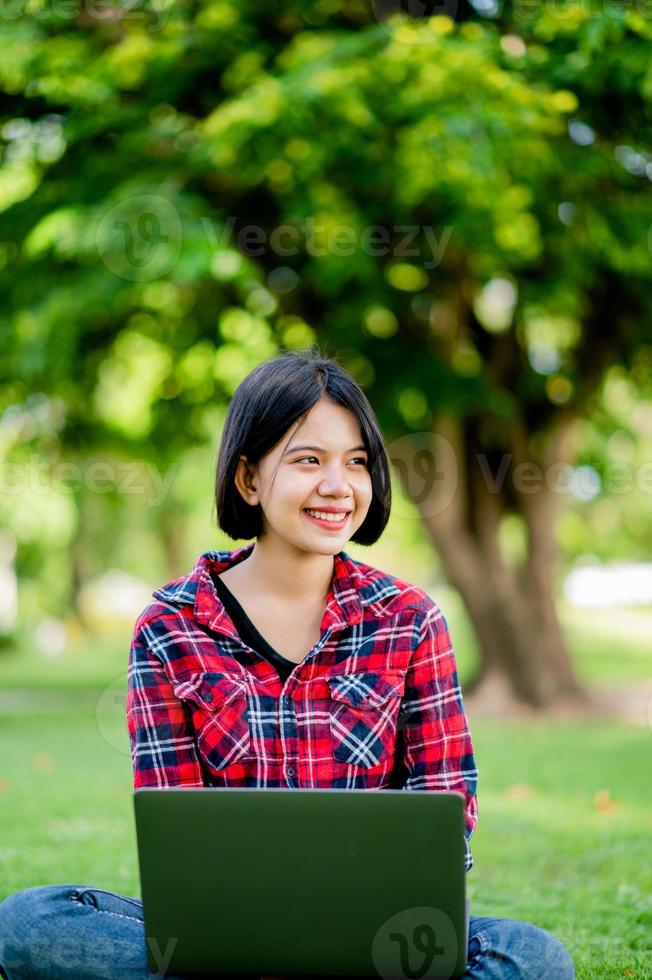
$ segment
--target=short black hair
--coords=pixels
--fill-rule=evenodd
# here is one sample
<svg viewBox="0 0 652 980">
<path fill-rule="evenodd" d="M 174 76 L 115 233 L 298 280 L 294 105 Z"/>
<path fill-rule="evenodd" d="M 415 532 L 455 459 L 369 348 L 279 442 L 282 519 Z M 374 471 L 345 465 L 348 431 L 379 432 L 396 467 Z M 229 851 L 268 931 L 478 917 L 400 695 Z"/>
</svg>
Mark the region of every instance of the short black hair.
<svg viewBox="0 0 652 980">
<path fill-rule="evenodd" d="M 345 368 L 315 346 L 306 350 L 283 350 L 251 371 L 238 385 L 228 408 L 216 465 L 215 500 L 218 526 L 234 540 L 257 537 L 263 530 L 263 515 L 260 505 L 246 504 L 235 484 L 235 475 L 240 455 L 244 455 L 253 466 L 277 444 L 293 423 L 308 412 L 319 399 L 324 397 L 350 410 L 359 423 L 367 453 L 372 485 L 372 499 L 365 519 L 350 540 L 369 546 L 378 540 L 388 522 L 391 506 L 391 484 L 388 458 L 380 428 L 365 393 Z"/>
</svg>

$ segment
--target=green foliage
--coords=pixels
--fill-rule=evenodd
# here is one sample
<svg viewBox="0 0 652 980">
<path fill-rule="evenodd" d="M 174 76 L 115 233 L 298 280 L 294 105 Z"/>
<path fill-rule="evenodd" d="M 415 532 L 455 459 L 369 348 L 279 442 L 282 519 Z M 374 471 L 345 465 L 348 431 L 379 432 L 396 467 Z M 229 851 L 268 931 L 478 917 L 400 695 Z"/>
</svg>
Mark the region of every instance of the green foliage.
<svg viewBox="0 0 652 980">
<path fill-rule="evenodd" d="M 459 293 L 472 298 L 495 276 L 511 278 L 516 290 L 513 314 L 503 328 L 519 336 L 519 389 L 502 391 L 509 399 L 527 397 L 544 412 L 556 390 L 526 361 L 530 346 L 553 348 L 572 399 L 582 396 L 582 357 L 600 328 L 612 334 L 614 355 L 627 361 L 644 337 L 628 317 L 643 309 L 649 286 L 648 228 L 652 217 L 645 164 L 649 140 L 649 22 L 633 9 L 615 18 L 613 10 L 572 2 L 529 10 L 510 5 L 496 24 L 478 15 L 458 24 L 442 15 L 414 24 L 395 18 L 378 22 L 345 4 L 329 3 L 315 20 L 296 7 L 275 4 L 239 5 L 222 0 L 197 7 L 181 3 L 94 19 L 89 13 L 43 15 L 5 21 L 1 30 L 11 56 L 1 70 L 5 101 L 2 233 L 6 292 L 4 370 L 18 387 L 5 392 L 5 405 L 35 386 L 65 397 L 68 429 L 82 428 L 86 439 L 105 430 L 167 443 L 176 402 L 186 403 L 192 386 L 179 367 L 182 352 L 195 343 L 219 344 L 218 313 L 235 301 L 261 321 L 253 346 L 260 358 L 282 340 L 287 316 L 300 313 L 366 374 L 390 430 L 405 424 L 396 400 L 406 381 L 389 373 L 397 355 L 429 352 L 414 368 L 428 406 L 490 404 L 491 379 L 483 369 L 497 343 L 490 321 L 447 326 L 445 314 Z M 297 253 L 289 258 L 213 240 L 233 215 L 239 228 L 254 223 L 266 238 L 281 224 L 300 229 Z M 118 408 L 100 396 L 140 365 L 149 382 Z M 620 309 L 617 323 L 587 323 L 587 313 L 608 282 Z M 204 395 L 227 393 L 235 362 L 224 357 L 202 378 Z M 401 327 L 391 336 L 366 331 L 367 311 L 379 304 Z M 270 289 L 264 278 L 287 264 L 300 278 L 289 294 Z M 417 230 L 416 261 L 397 262 L 403 223 Z M 375 254 L 362 237 L 378 225 L 390 233 L 390 256 Z M 567 323 L 573 339 L 553 328 Z M 154 340 L 161 353 L 152 363 Z"/>
</svg>

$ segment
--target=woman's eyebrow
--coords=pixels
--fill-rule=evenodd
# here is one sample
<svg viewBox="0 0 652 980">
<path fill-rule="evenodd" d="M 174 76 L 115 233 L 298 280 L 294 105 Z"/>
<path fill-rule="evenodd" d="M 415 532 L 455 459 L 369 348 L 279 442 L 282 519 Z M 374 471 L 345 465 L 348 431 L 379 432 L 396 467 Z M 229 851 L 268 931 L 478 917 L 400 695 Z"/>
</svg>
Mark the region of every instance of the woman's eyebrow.
<svg viewBox="0 0 652 980">
<path fill-rule="evenodd" d="M 285 451 L 283 455 L 287 455 L 292 452 L 300 450 L 311 450 L 324 453 L 327 451 L 320 447 L 312 445 L 296 445 Z M 366 447 L 363 445 L 358 445 L 344 452 L 347 454 L 351 452 L 362 450 L 366 452 Z"/>
</svg>

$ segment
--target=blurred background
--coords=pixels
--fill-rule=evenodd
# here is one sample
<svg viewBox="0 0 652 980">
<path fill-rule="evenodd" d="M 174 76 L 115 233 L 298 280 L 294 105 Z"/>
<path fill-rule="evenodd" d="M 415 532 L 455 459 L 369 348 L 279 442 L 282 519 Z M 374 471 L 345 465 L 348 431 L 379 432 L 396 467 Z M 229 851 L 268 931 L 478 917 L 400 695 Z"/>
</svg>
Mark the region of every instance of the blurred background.
<svg viewBox="0 0 652 980">
<path fill-rule="evenodd" d="M 651 811 L 652 633 L 652 277 L 652 7 L 599 0 L 500 0 L 263 2 L 136 0 L 126 3 L 14 1 L 0 14 L 0 283 L 0 896 L 31 884 L 77 880 L 138 895 L 124 703 L 130 629 L 156 587 L 188 572 L 201 551 L 239 547 L 216 528 L 213 500 L 216 452 L 229 398 L 247 371 L 279 350 L 318 347 L 344 364 L 364 387 L 383 429 L 392 465 L 394 502 L 390 524 L 376 546 L 346 548 L 352 556 L 421 585 L 439 603 L 449 623 L 479 767 L 479 820 L 468 883 L 475 913 L 528 919 L 561 935 L 575 958 L 579 977 L 652 977 Z"/>
</svg>

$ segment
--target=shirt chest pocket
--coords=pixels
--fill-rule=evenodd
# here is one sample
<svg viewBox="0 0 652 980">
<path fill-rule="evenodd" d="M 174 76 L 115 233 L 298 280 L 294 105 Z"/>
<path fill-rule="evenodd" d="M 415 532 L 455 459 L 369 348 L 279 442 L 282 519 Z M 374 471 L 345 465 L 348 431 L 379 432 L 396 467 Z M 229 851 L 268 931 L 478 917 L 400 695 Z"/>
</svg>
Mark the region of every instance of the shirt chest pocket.
<svg viewBox="0 0 652 980">
<path fill-rule="evenodd" d="M 330 690 L 329 720 L 333 754 L 338 760 L 362 767 L 369 767 L 392 761 L 396 738 L 397 720 L 402 694 L 402 676 L 367 672 L 356 674 L 332 676 L 327 679 Z"/>
<path fill-rule="evenodd" d="M 210 769 L 221 770 L 230 765 L 251 758 L 251 745 L 246 682 L 230 675 L 219 673 L 194 673 L 177 677 L 173 686 L 176 696 L 187 704 L 190 711 L 198 751 Z"/>
</svg>

